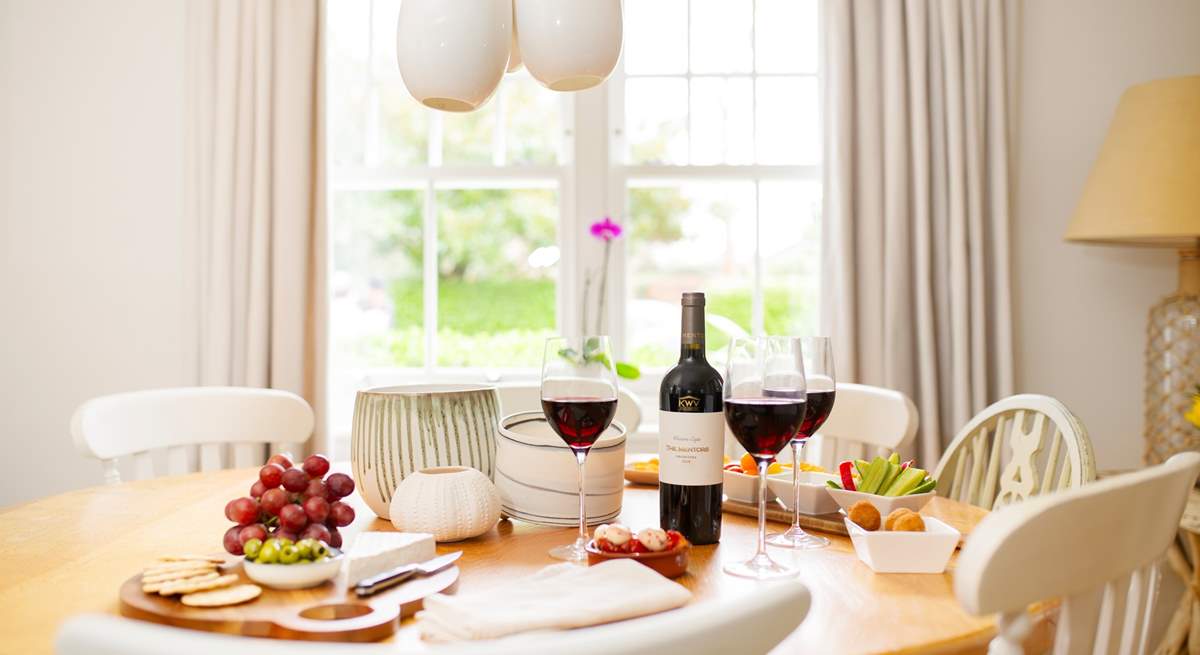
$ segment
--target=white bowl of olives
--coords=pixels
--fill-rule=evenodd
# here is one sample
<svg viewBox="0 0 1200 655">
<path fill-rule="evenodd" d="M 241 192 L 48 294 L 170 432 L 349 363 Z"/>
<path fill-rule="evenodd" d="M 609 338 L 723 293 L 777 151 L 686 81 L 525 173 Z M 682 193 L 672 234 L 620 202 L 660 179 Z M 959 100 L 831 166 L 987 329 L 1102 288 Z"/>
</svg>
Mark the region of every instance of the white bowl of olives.
<svg viewBox="0 0 1200 655">
<path fill-rule="evenodd" d="M 341 551 L 315 539 L 303 539 L 296 542 L 286 539 L 269 538 L 264 543 L 252 538 L 243 547 L 246 555 L 243 564 L 246 575 L 255 582 L 274 589 L 292 590 L 314 587 L 338 576 L 345 558 Z"/>
</svg>

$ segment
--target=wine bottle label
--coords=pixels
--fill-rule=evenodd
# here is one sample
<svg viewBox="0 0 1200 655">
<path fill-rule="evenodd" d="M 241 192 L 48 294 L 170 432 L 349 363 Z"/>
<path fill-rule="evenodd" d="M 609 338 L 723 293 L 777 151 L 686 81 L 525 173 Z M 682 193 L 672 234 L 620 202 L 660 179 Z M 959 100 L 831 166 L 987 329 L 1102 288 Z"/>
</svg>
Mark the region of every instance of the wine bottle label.
<svg viewBox="0 0 1200 655">
<path fill-rule="evenodd" d="M 722 412 L 680 412 L 660 411 L 659 422 L 660 431 L 659 446 L 660 469 L 659 474 L 660 482 L 688 486 L 705 486 L 721 483 L 723 479 L 724 416 Z"/>
</svg>

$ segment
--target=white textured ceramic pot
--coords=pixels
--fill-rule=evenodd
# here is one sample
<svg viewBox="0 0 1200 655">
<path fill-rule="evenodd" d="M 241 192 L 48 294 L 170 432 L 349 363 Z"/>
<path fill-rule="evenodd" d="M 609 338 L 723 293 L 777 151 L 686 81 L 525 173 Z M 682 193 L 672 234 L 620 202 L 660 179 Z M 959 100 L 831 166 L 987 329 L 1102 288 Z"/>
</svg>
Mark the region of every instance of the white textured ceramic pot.
<svg viewBox="0 0 1200 655">
<path fill-rule="evenodd" d="M 351 441 L 351 462 L 357 490 L 373 512 L 383 518 L 388 518 L 393 494 L 402 481 L 415 471 L 438 466 L 467 466 L 477 469 L 490 479 L 495 467 L 497 418 L 499 403 L 494 387 L 478 385 L 422 385 L 375 388 L 358 392 L 353 417 Z"/>
<path fill-rule="evenodd" d="M 509 47 L 512 36 L 513 9 L 510 0 L 404 0 L 400 5 L 396 41 L 398 66 L 405 86 L 416 100 L 431 108 L 454 112 L 473 111 L 483 105 L 496 90 L 509 62 Z"/>
<path fill-rule="evenodd" d="M 457 541 L 478 536 L 492 529 L 500 518 L 501 506 L 497 490 L 491 481 L 478 470 L 465 467 L 436 467 L 415 472 L 404 480 L 396 491 L 390 506 L 390 518 L 394 526 L 401 531 L 432 534 L 437 542 Z"/>
<path fill-rule="evenodd" d="M 534 78 L 554 91 L 576 91 L 596 86 L 608 78 L 618 61 L 622 47 L 623 33 L 621 0 L 514 0 L 514 8 L 517 39 L 524 64 Z"/>
<path fill-rule="evenodd" d="M 507 416 L 501 421 L 497 446 L 497 464 L 494 479 L 505 515 L 535 524 L 557 526 L 578 526 L 578 470 L 573 453 L 553 431 L 541 411 L 526 411 Z M 589 452 L 585 466 L 588 524 L 593 525 L 613 521 L 621 512 L 624 484 L 624 470 L 626 431 L 621 423 L 614 421 Z"/>
</svg>

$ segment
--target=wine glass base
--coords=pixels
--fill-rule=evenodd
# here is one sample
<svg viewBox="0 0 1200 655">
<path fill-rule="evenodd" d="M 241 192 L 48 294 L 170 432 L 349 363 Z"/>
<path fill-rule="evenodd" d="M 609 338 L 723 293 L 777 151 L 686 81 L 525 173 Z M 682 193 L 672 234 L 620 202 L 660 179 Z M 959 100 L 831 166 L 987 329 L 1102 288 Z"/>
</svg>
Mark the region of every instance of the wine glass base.
<svg viewBox="0 0 1200 655">
<path fill-rule="evenodd" d="M 726 564 L 723 568 L 725 573 L 739 577 L 762 580 L 776 579 L 794 577 L 799 573 L 798 569 L 786 567 L 776 562 L 764 553 L 760 553 L 750 560 L 743 562 Z"/>
<path fill-rule="evenodd" d="M 555 547 L 549 550 L 549 555 L 553 558 L 577 564 L 586 564 L 587 560 L 587 552 L 585 549 L 585 542 L 582 540 L 577 540 L 576 542 Z"/>
<path fill-rule="evenodd" d="M 830 545 L 830 541 L 826 538 L 810 534 L 798 527 L 793 527 L 785 532 L 769 534 L 766 540 L 767 545 L 798 550 L 812 550 L 825 548 Z"/>
</svg>

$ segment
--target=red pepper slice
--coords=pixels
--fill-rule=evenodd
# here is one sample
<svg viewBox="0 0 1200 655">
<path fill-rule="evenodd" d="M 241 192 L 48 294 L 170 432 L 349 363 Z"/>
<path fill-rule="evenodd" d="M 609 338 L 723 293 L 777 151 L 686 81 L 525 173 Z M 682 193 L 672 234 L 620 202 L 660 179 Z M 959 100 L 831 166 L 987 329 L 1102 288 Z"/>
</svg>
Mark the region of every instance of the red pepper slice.
<svg viewBox="0 0 1200 655">
<path fill-rule="evenodd" d="M 915 459 L 911 459 L 902 463 L 900 467 L 899 471 L 902 472 L 911 466 L 915 464 Z"/>
<path fill-rule="evenodd" d="M 856 486 L 853 481 L 852 472 L 854 466 L 853 462 L 848 460 L 843 462 L 839 465 L 839 470 L 842 482 L 843 488 L 849 491 L 857 491 Z"/>
</svg>

